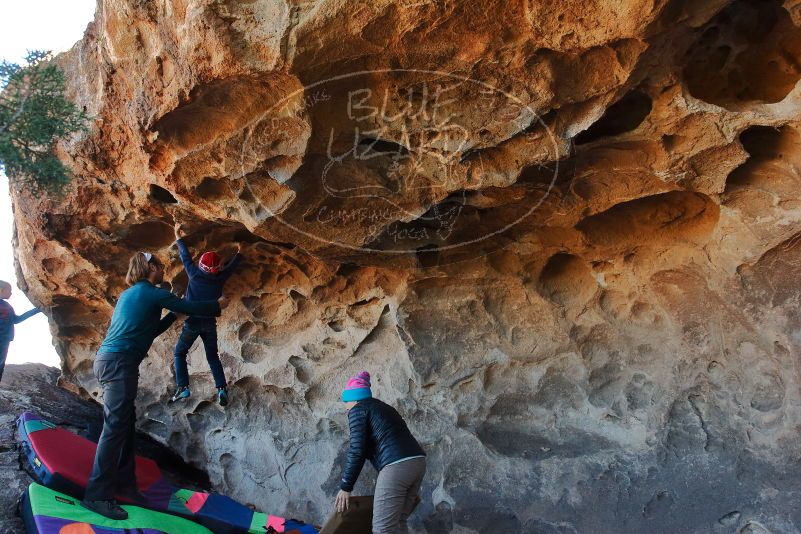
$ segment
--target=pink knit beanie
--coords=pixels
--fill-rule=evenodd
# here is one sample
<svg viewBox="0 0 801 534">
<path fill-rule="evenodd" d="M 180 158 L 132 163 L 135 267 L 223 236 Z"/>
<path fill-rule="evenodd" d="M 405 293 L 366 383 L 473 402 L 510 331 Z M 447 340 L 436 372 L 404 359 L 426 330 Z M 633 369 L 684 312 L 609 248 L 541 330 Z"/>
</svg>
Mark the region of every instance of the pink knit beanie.
<svg viewBox="0 0 801 534">
<path fill-rule="evenodd" d="M 361 371 L 349 379 L 345 388 L 342 393 L 341 398 L 343 402 L 357 401 L 372 397 L 370 374 L 366 371 Z"/>
</svg>

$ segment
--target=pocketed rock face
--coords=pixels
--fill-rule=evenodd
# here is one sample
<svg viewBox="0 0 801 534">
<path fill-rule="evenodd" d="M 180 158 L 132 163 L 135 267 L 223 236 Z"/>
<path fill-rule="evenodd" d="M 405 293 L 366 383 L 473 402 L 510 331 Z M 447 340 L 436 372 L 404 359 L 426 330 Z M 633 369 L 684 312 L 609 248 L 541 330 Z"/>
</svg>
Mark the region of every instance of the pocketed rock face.
<svg viewBox="0 0 801 534">
<path fill-rule="evenodd" d="M 801 251 L 799 5 L 768 0 L 573 2 L 273 2 L 104 0 L 80 44 L 57 59 L 68 73 L 70 96 L 95 118 L 89 132 L 59 144 L 58 153 L 75 173 L 74 187 L 60 200 L 13 190 L 19 270 L 27 295 L 46 308 L 63 362 L 64 380 L 91 397 L 99 394 L 90 370 L 133 251 L 147 249 L 169 259 L 168 279 L 179 292 L 187 283 L 172 243 L 172 224 L 184 223 L 192 250 L 219 249 L 225 256 L 241 241 L 246 263 L 226 287 L 232 303 L 219 322 L 220 349 L 234 399 L 225 411 L 213 402 L 213 385 L 199 345 L 190 353 L 192 399 L 180 406 L 167 404 L 177 326 L 157 340 L 141 369 L 140 427 L 210 473 L 216 489 L 267 511 L 321 522 L 330 510 L 345 457 L 347 420 L 337 396 L 347 377 L 362 368 L 374 374 L 374 394 L 398 407 L 429 454 L 423 500 L 411 523 L 416 532 L 793 532 L 799 529 L 801 394 L 798 282 Z M 374 475 L 368 466 L 356 491 L 369 492 Z"/>
</svg>

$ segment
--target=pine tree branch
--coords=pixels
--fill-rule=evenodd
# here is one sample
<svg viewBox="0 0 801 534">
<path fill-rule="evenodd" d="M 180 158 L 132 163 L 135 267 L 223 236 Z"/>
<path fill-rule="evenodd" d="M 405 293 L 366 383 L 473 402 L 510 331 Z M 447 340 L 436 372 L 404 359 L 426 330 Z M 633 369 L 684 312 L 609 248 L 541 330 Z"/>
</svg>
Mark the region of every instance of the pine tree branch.
<svg viewBox="0 0 801 534">
<path fill-rule="evenodd" d="M 24 97 L 16 110 L 9 120 L 5 125 L 0 125 L 0 135 L 6 132 L 11 125 L 15 123 L 16 120 L 18 120 L 24 110 L 27 101 L 30 95 L 30 86 L 28 86 L 28 89 L 25 93 Z"/>
</svg>

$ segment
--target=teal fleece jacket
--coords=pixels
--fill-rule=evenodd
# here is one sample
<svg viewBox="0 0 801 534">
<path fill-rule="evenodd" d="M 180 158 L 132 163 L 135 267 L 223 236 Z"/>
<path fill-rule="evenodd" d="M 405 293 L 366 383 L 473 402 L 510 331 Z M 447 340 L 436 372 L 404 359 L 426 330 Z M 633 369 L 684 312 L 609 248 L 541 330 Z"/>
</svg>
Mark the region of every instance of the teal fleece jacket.
<svg viewBox="0 0 801 534">
<path fill-rule="evenodd" d="M 180 298 L 166 290 L 156 287 L 146 280 L 142 280 L 122 292 L 115 307 L 106 336 L 98 351 L 97 360 L 116 359 L 120 353 L 141 361 L 146 355 L 154 339 L 168 328 L 175 321 L 176 317 L 172 312 L 161 318 L 162 309 L 189 315 L 215 316 L 220 314 L 219 303 L 215 300 L 189 302 Z"/>
</svg>

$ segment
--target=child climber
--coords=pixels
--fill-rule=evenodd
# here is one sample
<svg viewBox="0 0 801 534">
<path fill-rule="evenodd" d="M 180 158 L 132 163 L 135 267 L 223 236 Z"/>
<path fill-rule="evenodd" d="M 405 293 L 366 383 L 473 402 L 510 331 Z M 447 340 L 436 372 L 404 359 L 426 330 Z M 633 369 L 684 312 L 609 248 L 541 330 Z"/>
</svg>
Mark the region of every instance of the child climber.
<svg viewBox="0 0 801 534">
<path fill-rule="evenodd" d="M 7 282 L 0 280 L 0 382 L 1 380 L 10 343 L 14 338 L 14 325 L 19 323 L 34 315 L 40 311 L 38 308 L 34 308 L 18 316 L 11 305 L 6 300 L 11 297 L 12 290 L 12 286 Z"/>
<path fill-rule="evenodd" d="M 216 321 L 216 317 L 210 316 L 190 315 L 185 321 L 174 354 L 174 361 L 177 389 L 171 398 L 172 402 L 188 398 L 191 394 L 189 387 L 189 381 L 187 365 L 187 355 L 198 336 L 202 339 L 207 360 L 215 382 L 219 404 L 224 407 L 228 404 L 229 398 L 224 370 L 218 355 Z M 203 253 L 196 265 L 182 238 L 183 234 L 180 224 L 175 224 L 176 242 L 181 260 L 188 276 L 188 284 L 184 297 L 188 302 L 214 300 L 222 296 L 223 286 L 241 260 L 241 246 L 237 245 L 237 252 L 224 268 L 217 253 L 212 251 Z"/>
</svg>

